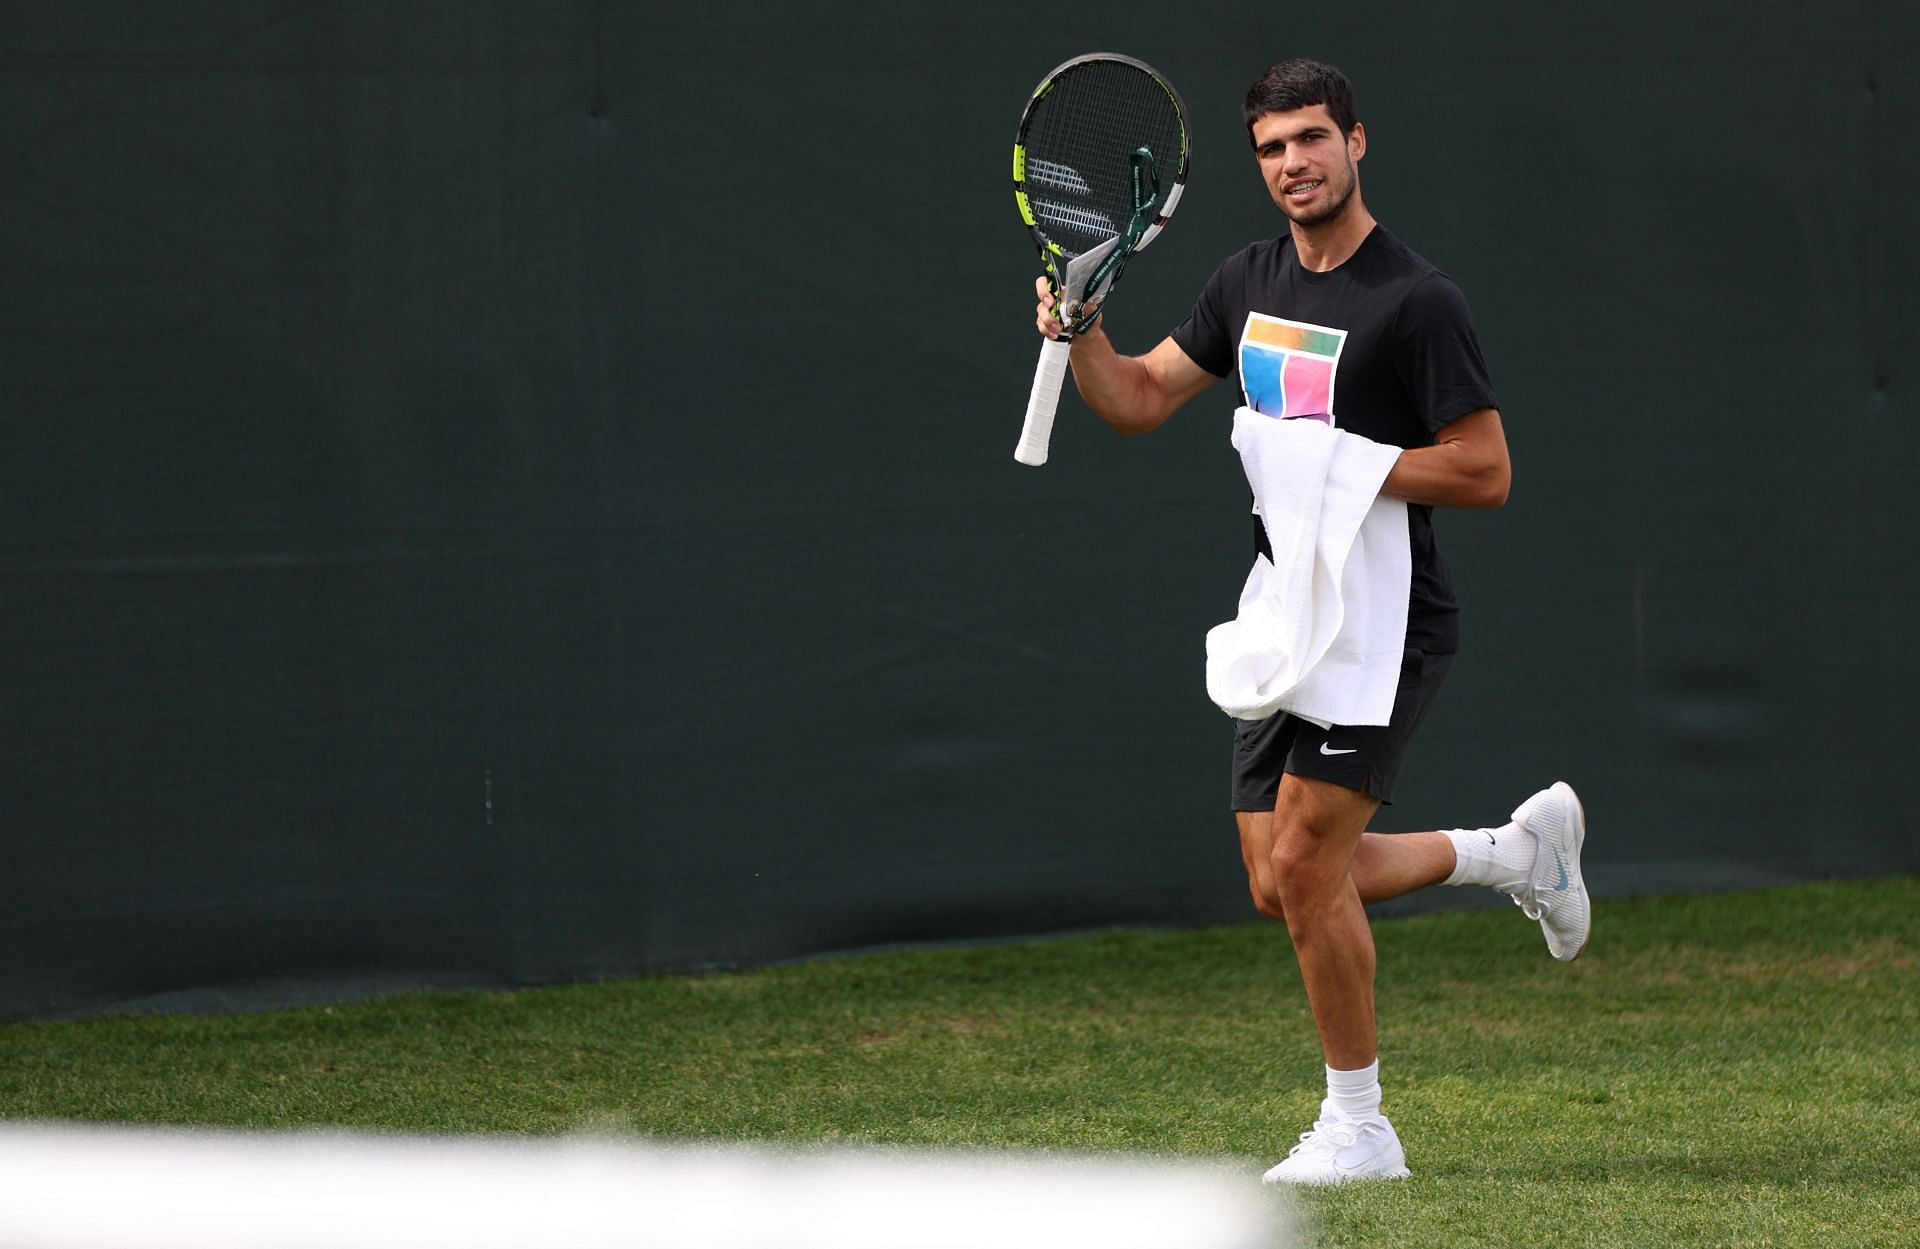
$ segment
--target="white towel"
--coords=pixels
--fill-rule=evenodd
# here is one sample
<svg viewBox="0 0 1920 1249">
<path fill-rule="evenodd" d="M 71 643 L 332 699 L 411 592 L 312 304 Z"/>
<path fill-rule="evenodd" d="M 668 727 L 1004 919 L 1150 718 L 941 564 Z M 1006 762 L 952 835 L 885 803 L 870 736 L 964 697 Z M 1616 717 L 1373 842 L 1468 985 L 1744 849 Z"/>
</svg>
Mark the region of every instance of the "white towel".
<svg viewBox="0 0 1920 1249">
<path fill-rule="evenodd" d="M 1236 411 L 1232 443 L 1239 452 L 1274 554 L 1272 562 L 1258 555 L 1241 594 L 1237 618 L 1208 631 L 1206 677 L 1208 694 L 1225 712 L 1241 719 L 1262 719 L 1284 711 L 1319 725 L 1386 725 L 1390 719 L 1404 649 L 1411 566 L 1406 504 L 1378 495 L 1401 450 L 1307 419 L 1280 420 L 1243 407 Z"/>
</svg>

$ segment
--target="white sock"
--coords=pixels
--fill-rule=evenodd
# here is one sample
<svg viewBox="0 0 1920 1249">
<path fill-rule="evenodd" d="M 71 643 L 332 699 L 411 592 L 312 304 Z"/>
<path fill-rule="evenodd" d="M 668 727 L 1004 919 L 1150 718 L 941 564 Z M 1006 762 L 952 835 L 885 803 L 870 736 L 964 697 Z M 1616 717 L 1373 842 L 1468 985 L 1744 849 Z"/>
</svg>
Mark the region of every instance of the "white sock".
<svg viewBox="0 0 1920 1249">
<path fill-rule="evenodd" d="M 1377 1059 L 1363 1069 L 1347 1071 L 1326 1067 L 1328 1094 L 1323 1108 L 1334 1110 L 1342 1119 L 1381 1118 L 1381 1089 L 1378 1079 L 1379 1064 Z"/>
<path fill-rule="evenodd" d="M 1524 888 L 1529 882 L 1537 853 L 1538 837 L 1516 824 L 1510 823 L 1494 828 L 1445 831 L 1456 852 L 1456 867 L 1442 883 L 1448 885 L 1480 885 L 1511 893 Z"/>
</svg>

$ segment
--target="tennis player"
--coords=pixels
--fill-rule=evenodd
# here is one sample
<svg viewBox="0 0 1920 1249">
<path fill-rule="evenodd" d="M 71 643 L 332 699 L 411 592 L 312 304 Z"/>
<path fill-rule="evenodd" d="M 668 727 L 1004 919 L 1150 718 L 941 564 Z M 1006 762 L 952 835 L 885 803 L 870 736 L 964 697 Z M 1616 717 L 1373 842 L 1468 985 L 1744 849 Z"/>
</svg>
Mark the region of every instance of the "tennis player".
<svg viewBox="0 0 1920 1249">
<path fill-rule="evenodd" d="M 1458 643 L 1456 600 L 1433 534 L 1435 507 L 1498 508 L 1509 495 L 1510 465 L 1500 412 L 1466 302 L 1454 283 L 1377 223 L 1363 202 L 1357 169 L 1368 147 L 1347 77 L 1332 66 L 1299 58 L 1273 66 L 1251 87 L 1243 112 L 1261 174 L 1289 229 L 1227 258 L 1207 283 L 1187 320 L 1144 356 L 1121 356 L 1100 324 L 1072 338 L 1071 363 L 1078 391 L 1100 417 L 1125 435 L 1150 431 L 1216 381 L 1238 372 L 1247 405 L 1272 416 L 1321 416 L 1348 432 L 1403 449 L 1381 492 L 1407 502 L 1412 569 L 1404 658 L 1389 725 L 1319 727 L 1286 714 L 1235 724 L 1231 798 L 1250 889 L 1257 910 L 1288 927 L 1323 1050 L 1328 1090 L 1315 1123 L 1265 1179 L 1272 1183 L 1323 1184 L 1409 1175 L 1404 1150 L 1382 1109 L 1374 996 L 1375 950 L 1364 906 L 1435 884 L 1487 886 L 1505 892 L 1542 928 L 1551 955 L 1569 961 L 1581 953 L 1590 933 L 1590 903 L 1579 866 L 1585 815 L 1564 781 L 1531 796 L 1498 827 L 1385 835 L 1365 831 L 1381 804 L 1390 801 L 1405 755 L 1448 670 Z M 1242 344 L 1248 325 L 1276 319 L 1307 329 L 1320 349 L 1280 359 Z M 1041 333 L 1056 338 L 1062 329 L 1043 279 L 1036 319 Z M 1272 557 L 1256 516 L 1256 546 Z M 1291 410 L 1318 401 L 1326 411 Z"/>
</svg>

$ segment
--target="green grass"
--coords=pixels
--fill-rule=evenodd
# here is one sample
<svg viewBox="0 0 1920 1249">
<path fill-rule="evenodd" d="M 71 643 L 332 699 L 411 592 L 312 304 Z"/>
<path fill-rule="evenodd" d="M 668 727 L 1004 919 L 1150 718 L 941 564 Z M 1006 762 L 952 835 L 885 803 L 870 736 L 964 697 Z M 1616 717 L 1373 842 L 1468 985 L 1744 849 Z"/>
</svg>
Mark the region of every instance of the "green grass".
<svg viewBox="0 0 1920 1249">
<path fill-rule="evenodd" d="M 729 1140 L 864 1141 L 1235 1155 L 1256 1171 L 1282 1154 L 1318 1104 L 1321 1064 L 1283 930 L 1256 924 L 1185 933 L 1116 933 L 1061 941 L 832 960 L 752 972 L 512 992 L 408 995 L 352 1006 L 229 1017 L 129 1017 L 0 1027 L 0 1116 L 249 1126 L 334 1125 L 465 1133 L 605 1130 Z M 1317 1244 L 1345 1246 L 1912 1246 L 1920 1231 L 1920 877 L 1728 894 L 1600 903 L 1591 950 L 1571 967 L 1550 961 L 1535 929 L 1511 908 L 1379 922 L 1383 1081 L 1415 1178 L 1305 1196 Z"/>
</svg>

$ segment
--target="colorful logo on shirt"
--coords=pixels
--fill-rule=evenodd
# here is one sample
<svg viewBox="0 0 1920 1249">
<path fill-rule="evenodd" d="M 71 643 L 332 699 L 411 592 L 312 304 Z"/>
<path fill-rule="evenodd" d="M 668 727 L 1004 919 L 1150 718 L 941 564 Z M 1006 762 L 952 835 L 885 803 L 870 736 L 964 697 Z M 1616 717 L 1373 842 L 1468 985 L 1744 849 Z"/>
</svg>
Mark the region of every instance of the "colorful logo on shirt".
<svg viewBox="0 0 1920 1249">
<path fill-rule="evenodd" d="M 1334 388 L 1338 359 L 1347 336 L 1345 331 L 1249 312 L 1239 347 L 1239 369 L 1246 405 L 1263 414 L 1281 418 L 1310 418 L 1334 425 Z"/>
</svg>

